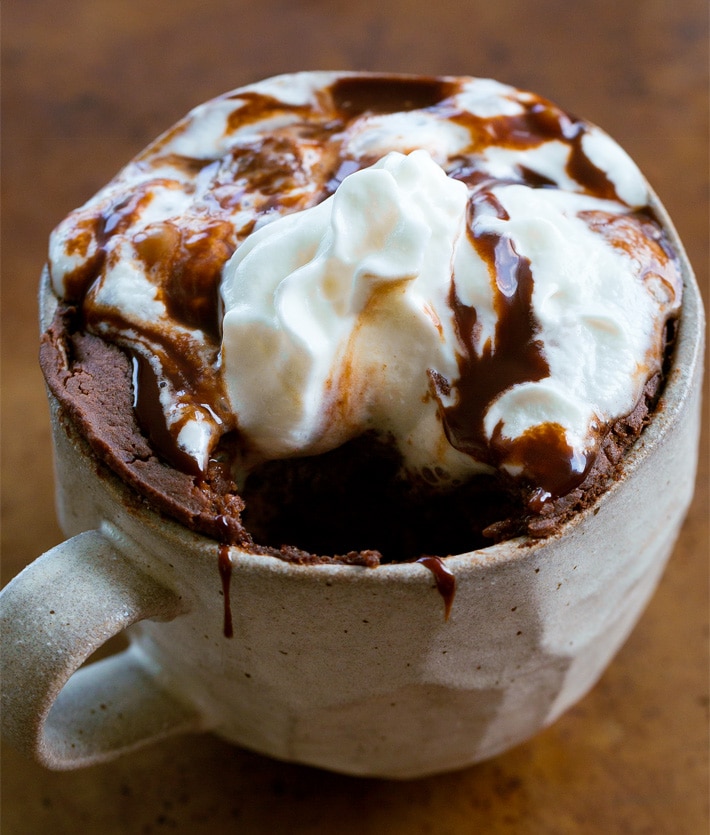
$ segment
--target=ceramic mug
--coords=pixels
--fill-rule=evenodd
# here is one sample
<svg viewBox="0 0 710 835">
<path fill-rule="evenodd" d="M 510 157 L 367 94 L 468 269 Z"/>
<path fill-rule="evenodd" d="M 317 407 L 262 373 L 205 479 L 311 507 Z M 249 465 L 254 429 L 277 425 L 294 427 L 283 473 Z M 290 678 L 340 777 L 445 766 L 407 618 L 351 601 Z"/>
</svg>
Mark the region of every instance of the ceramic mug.
<svg viewBox="0 0 710 835">
<path fill-rule="evenodd" d="M 654 418 L 625 459 L 623 474 L 595 505 L 568 522 L 556 536 L 536 541 L 521 538 L 433 563 L 386 564 L 374 569 L 342 565 L 297 565 L 223 546 L 155 513 L 96 458 L 51 397 L 59 519 L 69 539 L 27 567 L 1 594 L 3 733 L 49 768 L 67 769 L 101 762 L 169 735 L 206 731 L 263 754 L 351 774 L 407 779 L 462 767 L 501 753 L 551 723 L 594 685 L 637 621 L 660 578 L 692 496 L 698 444 L 704 325 L 701 298 L 684 255 L 685 296 L 672 368 Z M 126 629 L 129 648 L 102 661 L 80 666 L 105 640 Z M 50 320 L 55 300 L 45 282 L 41 300 L 43 322 Z"/>
</svg>

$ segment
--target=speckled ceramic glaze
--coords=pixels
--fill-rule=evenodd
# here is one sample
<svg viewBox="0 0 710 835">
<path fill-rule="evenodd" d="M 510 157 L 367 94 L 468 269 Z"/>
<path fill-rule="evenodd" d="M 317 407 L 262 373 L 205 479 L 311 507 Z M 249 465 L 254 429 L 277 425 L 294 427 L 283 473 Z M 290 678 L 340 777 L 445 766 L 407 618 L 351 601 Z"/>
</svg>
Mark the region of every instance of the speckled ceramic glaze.
<svg viewBox="0 0 710 835">
<path fill-rule="evenodd" d="M 209 730 L 237 744 L 276 757 L 352 774 L 407 778 L 458 768 L 488 758 L 526 739 L 558 717 L 592 687 L 635 624 L 660 578 L 692 495 L 697 455 L 704 324 L 700 297 L 688 263 L 684 263 L 685 299 L 673 368 L 656 415 L 627 458 L 624 475 L 599 501 L 553 537 L 542 541 L 519 539 L 444 560 L 457 582 L 449 618 L 431 571 L 421 564 L 392 564 L 372 569 L 350 566 L 299 566 L 221 546 L 154 513 L 98 462 L 52 401 L 60 521 L 69 539 L 31 564 L 2 592 L 2 720 L 5 736 L 50 768 L 66 769 L 97 763 L 170 734 Z M 85 659 L 111 636 L 127 628 L 128 650 L 77 670 Z M 51 314 L 53 298 L 44 286 L 42 300 L 44 322 Z M 233 637 L 225 636 L 225 619 L 231 616 Z M 231 563 L 231 579 L 219 568 Z"/>
</svg>

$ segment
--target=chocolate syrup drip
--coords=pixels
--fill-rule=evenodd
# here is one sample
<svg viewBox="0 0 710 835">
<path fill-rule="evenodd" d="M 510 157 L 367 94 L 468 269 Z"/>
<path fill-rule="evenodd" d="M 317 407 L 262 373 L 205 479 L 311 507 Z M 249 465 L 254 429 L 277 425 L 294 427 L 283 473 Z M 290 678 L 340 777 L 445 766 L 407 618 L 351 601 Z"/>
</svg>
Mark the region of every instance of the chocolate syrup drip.
<svg viewBox="0 0 710 835">
<path fill-rule="evenodd" d="M 158 285 L 169 316 L 177 322 L 187 327 L 200 329 L 213 344 L 218 345 L 221 339 L 221 312 L 220 285 L 222 268 L 237 247 L 233 226 L 226 221 L 207 218 L 179 227 L 170 221 L 154 223 L 133 237 L 133 242 L 139 256 L 143 261 L 151 280 Z"/>
<path fill-rule="evenodd" d="M 233 638 L 233 626 L 231 606 L 231 590 L 232 564 L 230 554 L 230 546 L 227 544 L 220 544 L 218 551 L 218 567 L 222 585 L 224 607 L 223 632 L 225 638 Z M 218 517 L 217 521 L 222 524 L 222 526 L 225 530 L 225 536 L 228 536 L 229 530 L 228 521 L 223 517 Z"/>
<path fill-rule="evenodd" d="M 456 85 L 442 79 L 409 77 L 375 76 L 347 77 L 339 79 L 331 86 L 331 94 L 336 107 L 346 118 L 353 118 L 366 112 L 383 114 L 432 107 L 449 97 L 456 89 Z"/>
<path fill-rule="evenodd" d="M 552 179 L 533 170 L 525 166 L 519 166 L 522 177 L 526 185 L 537 188 L 556 187 L 557 183 Z"/>
<path fill-rule="evenodd" d="M 86 258 L 89 248 L 94 240 L 99 239 L 102 225 L 98 218 L 93 217 L 81 221 L 76 225 L 80 230 L 67 245 L 67 253 L 71 256 L 78 255 L 87 259 L 64 278 L 65 289 L 64 298 L 70 304 L 81 305 L 91 285 L 102 271 L 106 257 L 106 252 L 103 246 L 99 245 L 93 255 Z"/>
<path fill-rule="evenodd" d="M 615 186 L 608 178 L 605 172 L 594 165 L 583 150 L 583 139 L 589 129 L 580 124 L 578 129 L 570 144 L 570 154 L 566 168 L 568 174 L 571 178 L 584 187 L 587 192 L 602 199 L 615 200 L 619 199 Z"/>
<path fill-rule="evenodd" d="M 224 602 L 224 621 L 223 632 L 225 638 L 233 638 L 233 628 L 231 608 L 230 591 L 232 571 L 232 566 L 229 546 L 225 545 L 220 545 L 218 563 L 220 576 L 222 583 Z"/>
<path fill-rule="evenodd" d="M 421 564 L 431 571 L 435 579 L 437 589 L 444 602 L 445 611 L 444 616 L 447 621 L 449 618 L 455 595 L 456 589 L 456 578 L 448 569 L 440 557 L 427 555 L 418 559 L 416 562 Z"/>
<path fill-rule="evenodd" d="M 458 335 L 465 352 L 459 358 L 459 378 L 456 384 L 457 399 L 454 405 L 441 408 L 441 412 L 448 441 L 457 449 L 495 467 L 504 463 L 521 467 L 525 478 L 541 489 L 543 499 L 563 495 L 581 483 L 593 461 L 586 457 L 582 460 L 566 442 L 562 426 L 547 424 L 532 428 L 520 438 L 512 440 L 503 437 L 501 425 L 497 426 L 490 442 L 484 428 L 484 418 L 491 403 L 506 390 L 519 383 L 539 381 L 549 375 L 549 367 L 544 355 L 532 309 L 533 277 L 529 260 L 518 253 L 513 242 L 501 234 L 475 231 L 476 216 L 492 213 L 505 221 L 508 215 L 491 192 L 479 192 L 472 198 L 468 231 L 474 246 L 488 265 L 497 319 L 494 344 L 486 343 L 477 354 L 480 331 L 475 308 L 463 304 L 457 296 L 453 282 L 450 297 Z M 442 385 L 442 375 L 432 371 L 429 378 L 440 402 L 449 395 L 449 381 Z"/>
<path fill-rule="evenodd" d="M 533 280 L 528 259 L 519 256 L 511 240 L 495 233 L 476 234 L 472 228 L 476 215 L 481 209 L 493 212 L 497 217 L 508 219 L 507 213 L 492 194 L 483 192 L 471 206 L 468 232 L 477 251 L 487 263 L 492 284 L 497 321 L 494 345 L 485 344 L 479 357 L 476 351 L 480 333 L 476 308 L 461 303 L 452 282 L 450 298 L 459 339 L 465 351 L 459 360 L 459 379 L 456 385 L 458 395 L 457 402 L 443 410 L 444 423 L 448 438 L 454 447 L 491 464 L 495 463 L 484 428 L 484 417 L 492 401 L 505 390 L 518 383 L 539 380 L 549 375 L 549 368 L 542 352 L 542 346 L 537 337 L 532 310 Z M 433 374 L 431 379 L 440 398 L 449 394 Z"/>
<path fill-rule="evenodd" d="M 110 204 L 103 212 L 93 216 L 87 216 L 76 224 L 82 231 L 67 244 L 67 253 L 71 255 L 85 255 L 94 241 L 96 251 L 84 264 L 78 267 L 64 278 L 65 289 L 64 300 L 76 304 L 81 304 L 94 281 L 102 271 L 106 258 L 106 244 L 112 236 L 128 229 L 143 208 L 152 198 L 145 190 L 139 189 L 121 198 L 118 202 Z"/>
<path fill-rule="evenodd" d="M 532 149 L 550 141 L 558 141 L 567 145 L 570 150 L 565 172 L 587 193 L 603 199 L 619 199 L 615 188 L 604 172 L 593 164 L 584 151 L 583 144 L 585 135 L 590 131 L 590 126 L 566 113 L 548 101 L 538 99 L 526 106 L 521 114 L 483 118 L 476 117 L 469 113 L 452 114 L 451 118 L 470 129 L 475 137 L 475 151 L 480 153 L 489 145 L 513 149 Z M 525 166 L 520 165 L 520 181 L 534 187 L 558 186 L 557 183 Z M 467 182 L 467 177 L 454 175 Z"/>
<path fill-rule="evenodd" d="M 195 459 L 190 456 L 177 444 L 176 435 L 168 428 L 160 400 L 158 379 L 149 362 L 139 354 L 133 354 L 132 358 L 133 364 L 134 410 L 140 429 L 149 439 L 156 452 L 178 469 L 195 476 L 202 475 Z"/>
<path fill-rule="evenodd" d="M 227 133 L 231 133 L 241 128 L 245 125 L 251 124 L 261 121 L 268 115 L 273 115 L 281 113 L 291 113 L 301 116 L 305 122 L 312 114 L 312 108 L 308 105 L 296 105 L 287 103 L 268 95 L 252 91 L 240 90 L 233 96 L 228 94 L 227 99 L 235 98 L 242 102 L 241 106 L 230 113 L 227 120 Z"/>
</svg>

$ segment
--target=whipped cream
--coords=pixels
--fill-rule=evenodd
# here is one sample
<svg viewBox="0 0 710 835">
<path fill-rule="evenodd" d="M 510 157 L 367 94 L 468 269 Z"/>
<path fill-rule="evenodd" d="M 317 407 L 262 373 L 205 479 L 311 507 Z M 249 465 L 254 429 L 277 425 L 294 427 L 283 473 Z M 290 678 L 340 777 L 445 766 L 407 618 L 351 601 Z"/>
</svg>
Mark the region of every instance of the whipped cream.
<svg viewBox="0 0 710 835">
<path fill-rule="evenodd" d="M 498 468 L 539 487 L 542 496 L 562 495 L 581 481 L 611 423 L 631 412 L 663 360 L 665 324 L 680 309 L 681 281 L 676 261 L 648 208 L 649 186 L 627 154 L 600 129 L 570 116 L 538 96 L 488 80 L 301 72 L 245 87 L 200 106 L 143 152 L 84 206 L 59 225 L 50 241 L 50 272 L 56 295 L 82 307 L 87 328 L 131 352 L 155 376 L 163 420 L 176 449 L 202 473 L 227 433 L 238 433 L 244 463 L 322 453 L 368 430 L 393 439 L 408 474 L 443 487 Z M 543 453 L 530 455 L 531 442 Z"/>
<path fill-rule="evenodd" d="M 406 156 L 393 151 L 372 166 L 347 177 L 332 197 L 311 209 L 284 217 L 258 230 L 240 247 L 224 269 L 222 292 L 225 306 L 222 352 L 227 391 L 239 417 L 239 426 L 261 458 L 322 453 L 371 428 L 391 434 L 420 468 L 456 455 L 450 444 L 442 444 L 436 404 L 429 395 L 428 369 L 434 366 L 455 375 L 457 341 L 448 300 L 453 252 L 464 233 L 468 192 L 464 184 L 448 177 L 425 150 L 417 150 Z"/>
</svg>

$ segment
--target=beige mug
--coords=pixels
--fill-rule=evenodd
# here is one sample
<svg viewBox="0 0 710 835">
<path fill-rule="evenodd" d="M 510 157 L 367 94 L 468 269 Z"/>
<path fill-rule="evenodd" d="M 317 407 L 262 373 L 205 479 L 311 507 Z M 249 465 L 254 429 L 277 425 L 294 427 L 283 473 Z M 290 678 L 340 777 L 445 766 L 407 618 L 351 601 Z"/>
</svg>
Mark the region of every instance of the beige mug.
<svg viewBox="0 0 710 835">
<path fill-rule="evenodd" d="M 207 730 L 266 755 L 352 774 L 406 779 L 458 768 L 489 758 L 528 738 L 561 715 L 594 685 L 639 618 L 661 575 L 692 496 L 697 457 L 704 329 L 702 302 L 687 260 L 683 255 L 685 295 L 672 367 L 654 418 L 625 459 L 623 474 L 593 506 L 569 521 L 557 535 L 541 540 L 516 539 L 427 565 L 415 562 L 370 568 L 342 565 L 297 565 L 223 546 L 155 513 L 98 461 L 51 396 L 59 518 L 68 540 L 35 560 L 1 594 L 3 734 L 50 768 L 67 769 L 101 762 L 169 735 Z M 126 629 L 128 649 L 98 662 L 81 665 L 99 646 Z M 41 297 L 43 323 L 48 323 L 56 302 L 45 280 Z M 661 207 L 657 207 L 681 252 L 680 245 Z"/>
</svg>

